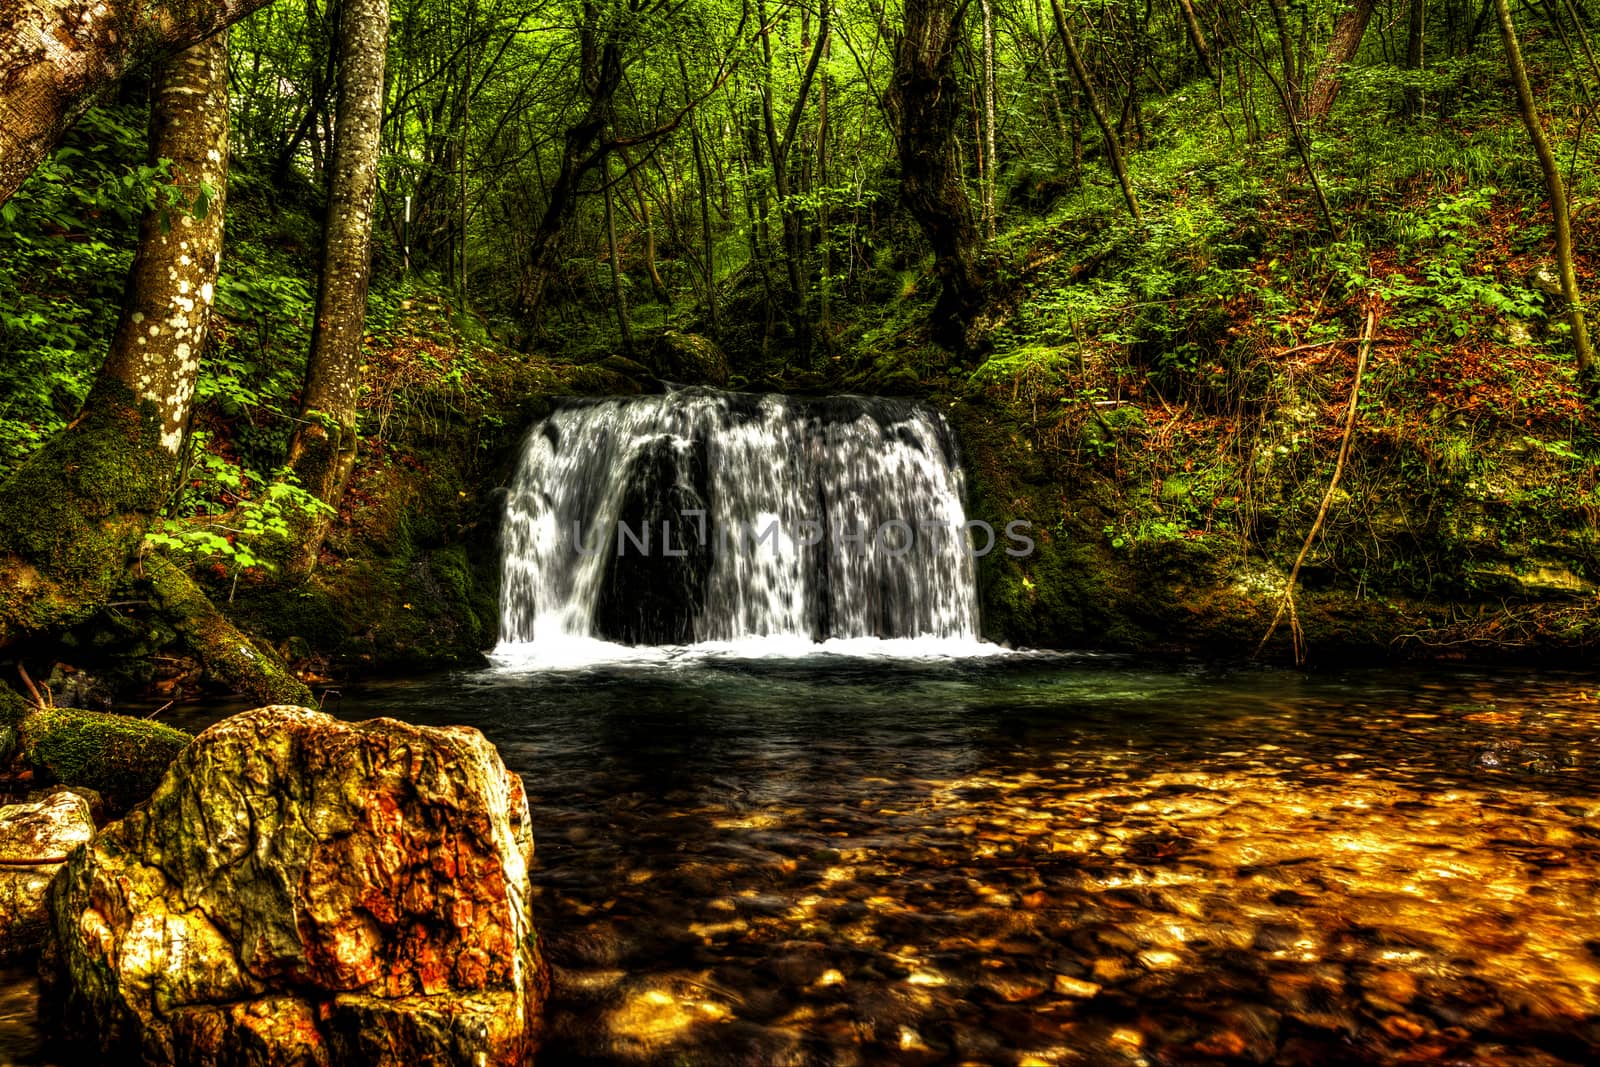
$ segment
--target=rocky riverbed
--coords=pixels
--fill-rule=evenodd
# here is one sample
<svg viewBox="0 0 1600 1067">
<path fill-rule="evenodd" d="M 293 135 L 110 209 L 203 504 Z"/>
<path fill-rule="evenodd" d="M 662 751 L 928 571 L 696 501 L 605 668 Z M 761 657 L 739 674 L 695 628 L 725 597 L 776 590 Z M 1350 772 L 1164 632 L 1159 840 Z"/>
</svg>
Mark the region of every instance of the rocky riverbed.
<svg viewBox="0 0 1600 1067">
<path fill-rule="evenodd" d="M 714 664 L 565 674 L 456 676 L 372 697 L 394 715 L 429 723 L 472 715 L 527 783 L 536 850 L 533 909 L 554 981 L 546 1013 L 545 1062 L 1149 1064 L 1186 1063 L 1590 1063 L 1600 1056 L 1600 733 L 1593 678 L 1363 673 L 1312 679 L 1287 673 L 1152 669 L 1112 660 L 1035 660 L 972 666 Z M 364 718 L 373 708 L 352 697 L 341 714 Z"/>
<path fill-rule="evenodd" d="M 1189 744 L 1128 737 L 1116 746 L 1069 729 L 1039 749 L 1032 731 L 958 775 L 925 777 L 924 754 L 897 773 L 841 741 L 812 757 L 830 771 L 811 779 L 806 797 L 727 785 L 683 792 L 667 805 L 637 791 L 575 811 L 545 827 L 543 894 L 557 968 L 556 1039 L 577 1055 L 649 1063 L 677 1054 L 695 1062 L 932 1062 L 1037 1063 L 1334 1062 L 1583 1063 L 1600 1055 L 1600 942 L 1595 941 L 1600 824 L 1595 755 L 1577 724 L 1596 710 L 1582 693 L 1542 706 L 1513 706 L 1489 693 L 1400 708 L 1357 707 L 1271 741 L 1226 730 L 1186 770 L 1173 766 Z M 1491 744 L 1445 764 L 1425 751 L 1442 731 L 1516 734 L 1522 745 Z M 745 774 L 784 775 L 757 757 Z"/>
</svg>

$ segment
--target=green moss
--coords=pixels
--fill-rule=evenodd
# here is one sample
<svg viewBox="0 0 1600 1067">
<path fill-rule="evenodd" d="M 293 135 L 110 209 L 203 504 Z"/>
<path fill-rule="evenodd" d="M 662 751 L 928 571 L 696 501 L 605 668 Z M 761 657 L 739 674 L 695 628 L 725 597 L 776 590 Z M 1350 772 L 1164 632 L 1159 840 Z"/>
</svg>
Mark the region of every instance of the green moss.
<svg viewBox="0 0 1600 1067">
<path fill-rule="evenodd" d="M 83 620 L 103 603 L 153 514 L 164 501 L 176 468 L 176 457 L 159 444 L 159 422 L 150 403 L 139 404 L 121 383 L 102 382 L 91 397 L 81 421 L 50 439 L 0 487 L 0 555 L 11 555 L 0 567 L 0 632 L 32 633 L 61 628 Z"/>
<path fill-rule="evenodd" d="M 328 592 L 313 582 L 296 588 L 278 589 L 272 588 L 246 593 L 241 591 L 236 603 L 229 606 L 229 613 L 239 625 L 277 644 L 299 638 L 315 649 L 335 650 L 349 637 L 350 629 Z"/>
<path fill-rule="evenodd" d="M 7 686 L 0 684 L 0 728 L 17 726 L 27 715 L 32 708 L 25 699 Z"/>
<path fill-rule="evenodd" d="M 498 610 L 495 595 L 479 581 L 465 546 L 453 545 L 430 553 L 429 565 L 439 585 L 441 594 L 451 612 L 459 616 L 471 635 L 474 645 L 481 647 L 492 641 Z"/>
<path fill-rule="evenodd" d="M 20 732 L 23 758 L 30 766 L 63 784 L 96 789 L 113 811 L 124 811 L 148 797 L 160 782 L 169 765 L 188 744 L 192 735 L 168 726 L 139 719 L 75 709 L 51 709 L 36 712 L 23 722 Z"/>
</svg>

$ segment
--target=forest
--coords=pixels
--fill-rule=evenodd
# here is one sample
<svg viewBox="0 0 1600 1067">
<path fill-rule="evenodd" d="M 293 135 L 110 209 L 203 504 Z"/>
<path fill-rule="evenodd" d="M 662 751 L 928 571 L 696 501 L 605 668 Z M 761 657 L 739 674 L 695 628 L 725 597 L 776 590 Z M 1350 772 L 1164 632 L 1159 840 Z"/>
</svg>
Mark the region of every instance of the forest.
<svg viewBox="0 0 1600 1067">
<path fill-rule="evenodd" d="M 1567 743 L 1593 693 L 1590 656 L 1600 638 L 1600 372 L 1587 316 L 1600 285 L 1600 15 L 1584 0 L 226 0 L 215 2 L 0 0 L 0 801 L 53 785 L 95 790 L 97 819 L 177 804 L 177 769 L 210 774 L 191 737 L 244 707 L 312 708 L 483 728 L 515 771 L 560 777 L 592 757 L 578 710 L 594 706 L 609 757 L 558 803 L 529 778 L 536 834 L 636 818 L 614 798 L 655 788 L 623 749 L 661 744 L 697 783 L 765 774 L 718 715 L 738 707 L 826 753 L 831 733 L 803 708 L 855 701 L 872 725 L 861 767 L 901 755 L 893 679 L 930 715 L 948 696 L 908 665 L 933 653 L 997 754 L 1015 730 L 1042 762 L 1064 727 L 986 719 L 1040 685 L 1081 711 L 1095 663 L 1230 672 L 1206 714 L 1236 750 L 1283 743 L 1262 705 L 1327 716 L 1305 759 L 1346 772 L 1344 710 L 1393 699 L 1461 727 L 1394 726 L 1420 769 L 1448 745 L 1476 772 L 1588 777 L 1592 760 Z M 1354 1045 L 1373 1062 L 1495 1061 L 1508 1048 L 1582 1061 L 1600 1047 L 1542 1000 L 1526 1028 L 1424 1014 L 1409 962 L 1404 997 L 1351 971 L 1349 1025 L 1274 1001 L 1271 1034 L 1236 1013 L 1156 1033 L 1110 1014 L 1073 1016 L 1098 1058 L 1074 1060 L 1005 1012 L 972 1022 L 970 1005 L 1031 1002 L 1016 989 L 927 981 L 920 1024 L 778 996 L 770 1017 L 726 989 L 789 990 L 789 981 L 703 961 L 723 987 L 638 986 L 601 995 L 568 981 L 598 902 L 552 875 L 543 905 L 563 1019 L 610 1011 L 609 1038 L 578 1022 L 545 1025 L 559 1060 L 776 1062 L 849 1043 L 870 1061 L 1111 1062 L 1159 1047 L 1179 1061 L 1335 1062 Z M 797 563 L 747 565 L 707 546 L 706 516 L 734 524 L 871 521 L 881 540 L 865 563 L 827 542 Z M 1075 1011 L 1106 989 L 1148 1006 L 1149 953 L 1187 952 L 1135 936 L 1118 964 L 1055 965 L 1040 987 Z M 926 520 L 1028 533 L 1026 551 L 883 553 L 883 530 Z M 698 515 L 701 548 L 629 558 L 623 528 L 662 529 Z M 1195 838 L 1166 823 L 1137 852 L 1111 852 L 1133 885 Z M 706 915 L 650 913 L 657 932 L 621 964 L 650 970 Z M 221 1064 L 234 1022 L 149 1044 Z M 514 748 L 528 699 L 555 716 L 552 748 Z M 548 540 L 598 518 L 608 540 L 590 564 Z M 1145 695 L 1148 678 L 1128 666 L 1116 698 L 1169 710 L 1211 697 Z M 628 672 L 685 655 L 710 681 L 645 683 Z M 1098 777 L 1038 798 L 1052 812 L 1116 796 Z M 708 730 L 707 752 L 632 733 L 629 706 L 668 732 Z M 851 849 L 805 839 L 823 895 Z M 672 813 L 708 842 L 738 823 L 690 805 Z M 441 773 L 500 774 L 499 757 L 454 748 Z M 1571 1003 L 1600 1005 L 1592 970 L 1556 969 Z M 1263 984 L 1210 957 L 1171 978 Z M 201 799 L 168 851 L 223 829 Z M 770 662 L 786 656 L 823 690 L 802 699 Z M 1250 802 L 1320 807 L 1277 778 Z M 666 897 L 684 906 L 722 882 L 686 875 Z M 1426 920 L 1359 898 L 1369 926 Z M 748 693 L 716 672 L 754 647 Z M 1033 788 L 1030 772 L 994 764 L 997 789 Z M 348 741 L 306 728 L 304 760 Z M 857 673 L 856 655 L 892 664 L 886 686 Z M 801 985 L 856 973 L 832 954 Z M 906 804 L 969 804 L 921 783 Z M 347 742 L 393 752 L 416 742 L 386 733 Z M 1434 938 L 1481 957 L 1472 926 Z M 332 1062 L 385 1062 L 329 1038 Z M 1162 718 L 1183 753 L 1202 727 Z M 742 937 L 790 943 L 752 915 Z M 1549 722 L 1512 698 L 1546 692 Z M 1522 979 L 1485 976 L 1500 1005 Z M 922 963 L 869 963 L 898 982 Z M 1452 669 L 1530 672 L 1464 682 Z M 518 971 L 550 978 L 536 948 Z M 391 1054 L 431 1054 L 390 1034 Z"/>
<path fill-rule="evenodd" d="M 542 396 L 636 391 L 659 379 L 793 393 L 890 393 L 952 400 L 983 510 L 1022 509 L 1054 539 L 1041 558 L 983 577 L 991 636 L 1038 646 L 1218 644 L 1246 653 L 1257 612 L 1212 603 L 1222 589 L 1177 590 L 1193 633 L 1122 604 L 1196 566 L 1222 577 L 1297 556 L 1308 590 L 1369 603 L 1329 607 L 1336 643 L 1539 647 L 1587 642 L 1594 500 L 1583 253 L 1593 242 L 1590 122 L 1598 73 L 1587 12 L 1565 1 L 1540 7 L 1323 5 L 877 6 L 598 4 L 505 7 L 474 2 L 407 7 L 227 6 L 190 25 L 157 25 L 136 8 L 119 40 L 90 34 L 76 46 L 98 79 L 16 51 L 4 206 L 0 472 L 4 474 L 4 655 L 48 673 L 59 640 L 145 668 L 161 650 L 198 660 L 211 684 L 246 685 L 210 635 L 232 625 L 314 667 L 439 655 L 491 645 L 495 575 L 473 573 L 470 529 L 494 525 L 488 489 Z M 1309 539 L 1351 403 L 1360 414 L 1336 497 Z M 1506 604 L 1479 627 L 1429 609 L 1454 601 Z M 430 605 L 402 608 L 419 560 Z M 415 624 L 372 617 L 404 610 L 438 616 Z"/>
</svg>

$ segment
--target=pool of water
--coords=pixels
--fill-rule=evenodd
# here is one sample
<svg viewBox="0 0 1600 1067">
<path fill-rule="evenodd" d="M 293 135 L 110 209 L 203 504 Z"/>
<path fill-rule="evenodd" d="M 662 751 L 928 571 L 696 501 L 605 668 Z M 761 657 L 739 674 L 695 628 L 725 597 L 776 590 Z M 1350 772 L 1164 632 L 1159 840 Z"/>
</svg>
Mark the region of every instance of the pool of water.
<svg viewBox="0 0 1600 1067">
<path fill-rule="evenodd" d="M 900 661 L 871 657 L 751 658 L 727 652 L 545 670 L 512 668 L 443 676 L 329 697 L 332 713 L 479 726 L 526 781 L 537 839 L 536 908 L 555 979 L 546 1062 L 734 1064 L 1348 1062 L 1545 1064 L 1600 1062 L 1600 708 L 1595 677 L 1505 672 L 1305 674 L 1143 664 L 1110 657 L 1025 655 Z M 0 1040 L 24 1051 L 32 1039 L 14 1013 L 0 1010 Z M 194 729 L 218 715 L 215 707 L 163 716 Z M 26 995 L 14 974 L 0 1009 Z"/>
</svg>

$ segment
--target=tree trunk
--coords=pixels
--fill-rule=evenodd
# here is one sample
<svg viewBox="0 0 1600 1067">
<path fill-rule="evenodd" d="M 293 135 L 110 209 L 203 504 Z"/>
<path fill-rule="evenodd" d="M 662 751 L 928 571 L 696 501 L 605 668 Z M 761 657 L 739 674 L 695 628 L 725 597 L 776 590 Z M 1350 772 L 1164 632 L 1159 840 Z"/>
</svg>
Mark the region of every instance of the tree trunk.
<svg viewBox="0 0 1600 1067">
<path fill-rule="evenodd" d="M 967 327 L 981 303 L 981 280 L 976 258 L 978 235 L 962 178 L 957 142 L 963 99 L 954 71 L 954 61 L 961 42 L 959 20 L 965 8 L 950 0 L 906 0 L 902 34 L 896 56 L 890 105 L 896 119 L 902 202 L 919 225 L 936 256 L 936 274 L 942 287 L 932 319 L 935 338 L 946 347 L 960 352 L 967 348 Z"/>
<path fill-rule="evenodd" d="M 1570 217 L 1565 186 L 1558 163 L 1543 129 L 1521 54 L 1520 47 L 1507 0 L 1493 0 L 1518 99 L 1521 115 L 1543 172 L 1554 221 L 1557 260 L 1564 295 L 1566 299 L 1580 375 L 1587 376 L 1592 372 L 1593 358 L 1573 258 Z"/>
<path fill-rule="evenodd" d="M 0 0 L 0 204 L 8 199 L 97 95 L 137 66 L 178 53 L 263 6 L 269 0 L 217 0 L 208 4 L 174 5 L 156 0 L 109 0 L 91 5 L 59 0 Z"/>
<path fill-rule="evenodd" d="M 1353 0 L 1353 6 L 1346 9 L 1337 22 L 1328 51 L 1319 67 L 1310 93 L 1305 103 L 1305 117 L 1313 123 L 1324 121 L 1330 113 L 1340 87 L 1341 69 L 1357 55 L 1377 0 Z"/>
<path fill-rule="evenodd" d="M 650 197 L 636 167 L 625 150 L 619 150 L 618 154 L 622 162 L 638 207 L 638 222 L 645 240 L 644 265 L 651 285 L 653 298 L 659 303 L 668 305 L 672 304 L 671 295 L 660 274 L 657 259 L 657 248 Z M 667 223 L 669 240 L 676 237 L 673 206 L 670 199 L 671 187 L 669 183 L 668 196 L 663 214 Z"/>
<path fill-rule="evenodd" d="M 1137 221 L 1143 218 L 1125 163 L 1124 149 L 1118 136 L 1097 96 L 1073 34 L 1067 21 L 1060 0 L 1050 0 L 1057 29 L 1067 53 L 1075 77 L 1104 140 L 1109 161 L 1131 213 Z"/>
<path fill-rule="evenodd" d="M 800 363 L 807 367 L 811 363 L 813 332 L 808 309 L 809 265 L 803 230 L 802 208 L 798 204 L 791 180 L 792 153 L 815 78 L 830 37 L 830 5 L 823 4 L 816 38 L 783 130 L 778 129 L 773 104 L 773 55 L 768 31 L 764 28 L 761 34 L 765 65 L 761 99 L 763 123 L 784 240 L 784 262 L 788 283 L 788 312 Z M 764 27 L 768 25 L 764 6 L 758 6 L 758 15 Z"/>
<path fill-rule="evenodd" d="M 721 341 L 721 332 L 716 288 L 717 284 L 715 264 L 715 234 L 712 226 L 710 177 L 699 127 L 698 115 L 690 118 L 691 145 L 699 192 L 703 265 L 708 321 L 712 338 Z M 686 63 L 681 52 L 678 57 L 679 70 L 683 81 L 684 102 L 686 106 L 690 103 L 691 91 Z"/>
<path fill-rule="evenodd" d="M 77 419 L 29 458 L 0 488 L 0 646 L 19 635 L 64 627 L 92 615 L 125 572 L 127 560 L 171 493 L 184 440 L 222 252 L 223 205 L 227 180 L 228 114 L 226 33 L 220 33 L 159 65 L 153 80 L 149 159 L 169 159 L 177 206 L 159 206 L 146 211 L 121 313 L 104 365 Z"/>
<path fill-rule="evenodd" d="M 982 194 L 984 237 L 992 240 L 995 236 L 998 222 L 997 217 L 996 190 L 998 178 L 996 167 L 997 144 L 995 27 L 991 0 L 980 0 L 982 26 L 983 120 L 983 156 L 984 160 Z"/>
<path fill-rule="evenodd" d="M 1299 66 L 1296 62 L 1293 39 L 1288 22 L 1284 0 L 1268 0 L 1269 9 L 1272 15 L 1278 41 L 1283 75 L 1282 88 L 1289 101 L 1289 111 L 1293 122 L 1299 113 L 1301 92 L 1300 87 Z"/>
<path fill-rule="evenodd" d="M 356 459 L 356 422 L 370 267 L 372 208 L 376 188 L 383 105 L 384 69 L 388 29 L 388 0 L 345 0 L 341 6 L 339 83 L 330 187 L 318 305 L 299 416 L 286 460 L 306 490 L 336 508 Z M 331 512 L 311 518 L 289 567 L 291 573 L 306 574 L 313 567 L 330 524 Z"/>
<path fill-rule="evenodd" d="M 580 33 L 581 68 L 579 74 L 582 91 L 588 102 L 583 113 L 564 133 L 560 168 L 530 246 L 529 289 L 523 299 L 523 310 L 532 324 L 538 320 L 548 279 L 554 265 L 559 238 L 577 208 L 580 186 L 587 173 L 604 159 L 607 150 L 601 141 L 614 95 L 620 85 L 623 72 L 621 44 L 614 32 L 601 26 L 601 11 L 595 4 L 585 2 Z"/>
<path fill-rule="evenodd" d="M 614 193 L 611 181 L 609 154 L 605 161 L 602 175 L 604 218 L 615 314 L 617 318 L 621 346 L 624 355 L 633 356 L 635 348 L 623 285 L 616 233 L 614 206 Z"/>
<path fill-rule="evenodd" d="M 1214 83 L 1220 84 L 1221 76 L 1220 68 L 1214 66 L 1207 41 L 1193 5 L 1193 0 L 1178 0 L 1187 34 L 1202 68 L 1208 80 Z"/>
<path fill-rule="evenodd" d="M 1424 65 L 1426 8 L 1428 0 L 1411 0 L 1408 15 L 1408 26 L 1406 68 L 1410 71 L 1417 72 L 1422 70 Z M 1416 117 L 1421 113 L 1422 97 L 1419 89 L 1409 86 L 1405 91 L 1404 114 L 1408 117 Z"/>
</svg>

